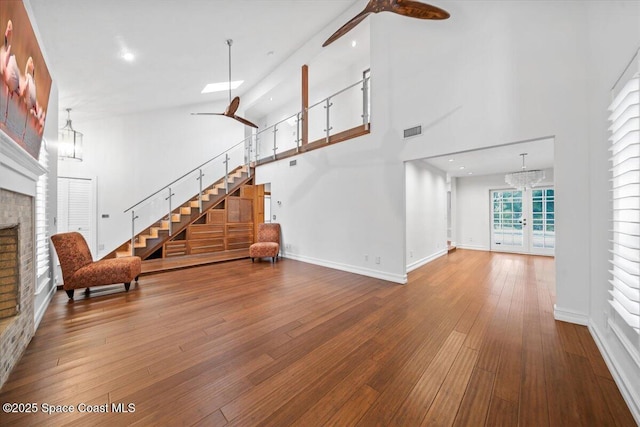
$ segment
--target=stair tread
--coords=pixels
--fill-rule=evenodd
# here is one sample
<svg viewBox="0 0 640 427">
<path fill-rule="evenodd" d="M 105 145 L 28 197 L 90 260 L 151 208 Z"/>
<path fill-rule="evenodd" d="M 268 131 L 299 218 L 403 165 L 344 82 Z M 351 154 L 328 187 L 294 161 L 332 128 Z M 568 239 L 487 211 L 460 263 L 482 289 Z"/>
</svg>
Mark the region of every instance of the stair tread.
<svg viewBox="0 0 640 427">
<path fill-rule="evenodd" d="M 137 235 L 137 240 L 133 247 L 137 250 L 142 249 L 141 255 L 145 257 L 149 255 L 150 251 L 154 251 L 172 237 L 168 233 L 158 234 L 162 231 L 167 232 L 170 227 L 170 223 L 179 225 L 173 227 L 173 235 L 182 230 L 203 213 L 218 203 L 221 197 L 226 197 L 225 182 L 224 177 L 203 191 L 201 198 L 203 202 L 209 202 L 214 201 L 214 205 L 203 206 L 203 212 L 200 211 L 200 204 L 197 195 L 193 198 L 185 202 L 174 210 L 169 219 L 160 220 Z M 235 188 L 238 184 L 238 179 L 243 180 L 239 183 L 241 184 L 251 179 L 247 174 L 247 166 L 243 165 L 229 174 L 227 183 Z M 120 250 L 115 252 L 115 256 L 129 256 L 131 252 L 131 244 L 129 243 L 126 251 Z M 154 240 L 148 247 L 147 240 Z M 197 209 L 195 218 L 193 215 L 193 209 Z"/>
</svg>

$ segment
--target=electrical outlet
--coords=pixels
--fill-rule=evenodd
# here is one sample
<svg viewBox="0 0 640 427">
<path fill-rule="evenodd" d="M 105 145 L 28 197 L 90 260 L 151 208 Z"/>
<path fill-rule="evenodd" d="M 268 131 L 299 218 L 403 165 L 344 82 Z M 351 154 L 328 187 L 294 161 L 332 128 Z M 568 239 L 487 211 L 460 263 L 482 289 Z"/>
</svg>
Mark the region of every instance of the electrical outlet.
<svg viewBox="0 0 640 427">
<path fill-rule="evenodd" d="M 100 250 L 104 250 L 105 246 L 104 244 L 99 244 L 98 249 Z"/>
<path fill-rule="evenodd" d="M 413 258 L 413 251 L 411 251 L 409 252 L 410 258 Z"/>
<path fill-rule="evenodd" d="M 368 262 L 369 258 L 368 254 L 365 254 L 364 257 L 365 262 Z"/>
<path fill-rule="evenodd" d="M 379 256 L 375 258 L 375 264 L 380 264 L 380 262 L 381 258 Z"/>
</svg>

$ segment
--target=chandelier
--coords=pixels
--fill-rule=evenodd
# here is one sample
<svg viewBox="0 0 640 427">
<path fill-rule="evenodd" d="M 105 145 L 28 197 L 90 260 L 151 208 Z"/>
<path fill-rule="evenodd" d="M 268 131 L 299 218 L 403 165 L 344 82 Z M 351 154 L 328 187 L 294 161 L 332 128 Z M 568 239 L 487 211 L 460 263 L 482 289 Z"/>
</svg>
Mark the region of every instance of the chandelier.
<svg viewBox="0 0 640 427">
<path fill-rule="evenodd" d="M 59 130 L 59 145 L 58 156 L 62 158 L 77 160 L 82 161 L 82 152 L 83 134 L 73 129 L 70 114 L 71 108 L 67 108 L 67 120 L 65 126 Z"/>
<path fill-rule="evenodd" d="M 541 170 L 526 170 L 525 157 L 528 153 L 523 153 L 519 155 L 522 157 L 522 170 L 518 172 L 507 173 L 505 176 L 505 182 L 512 187 L 519 189 L 525 189 L 534 187 L 545 178 L 545 173 Z"/>
</svg>

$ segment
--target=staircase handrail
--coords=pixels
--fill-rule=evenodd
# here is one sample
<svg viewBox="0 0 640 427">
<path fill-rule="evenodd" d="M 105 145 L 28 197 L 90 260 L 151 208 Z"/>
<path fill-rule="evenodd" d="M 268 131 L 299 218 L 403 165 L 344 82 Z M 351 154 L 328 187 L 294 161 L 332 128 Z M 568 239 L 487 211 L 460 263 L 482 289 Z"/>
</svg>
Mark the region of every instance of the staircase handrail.
<svg viewBox="0 0 640 427">
<path fill-rule="evenodd" d="M 369 81 L 371 77 L 366 77 L 332 94 L 310 106 L 305 109 L 308 111 L 314 107 L 326 102 L 326 101 L 331 99 L 352 88 L 361 84 Z M 260 135 L 270 129 L 294 117 L 298 117 L 303 111 L 298 111 L 281 120 L 276 123 L 272 124 L 257 132 L 255 135 Z"/>
<path fill-rule="evenodd" d="M 133 205 L 124 211 L 123 213 L 127 213 L 134 208 L 148 200 L 187 176 L 236 148 L 247 141 L 288 120 L 301 114 L 301 110 L 281 120 L 276 123 L 266 127 L 255 134 L 245 138 L 233 146 L 198 166 L 197 166 L 171 182 Z M 308 107 L 306 111 L 356 86 L 367 82 L 371 77 L 366 77 L 344 88 L 314 104 Z"/>
<path fill-rule="evenodd" d="M 253 138 L 253 135 L 245 138 L 233 146 L 189 171 L 184 174 L 170 183 L 161 188 L 130 207 L 123 212 L 126 213 L 141 204 L 158 194 L 162 191 L 167 189 L 174 184 L 179 181 L 208 164 L 226 154 L 252 138 Z"/>
<path fill-rule="evenodd" d="M 275 127 L 285 122 L 294 117 L 298 118 L 302 111 L 299 111 L 279 121 L 278 122 L 268 126 L 261 130 L 256 132 L 253 136 L 258 136 Z"/>
</svg>

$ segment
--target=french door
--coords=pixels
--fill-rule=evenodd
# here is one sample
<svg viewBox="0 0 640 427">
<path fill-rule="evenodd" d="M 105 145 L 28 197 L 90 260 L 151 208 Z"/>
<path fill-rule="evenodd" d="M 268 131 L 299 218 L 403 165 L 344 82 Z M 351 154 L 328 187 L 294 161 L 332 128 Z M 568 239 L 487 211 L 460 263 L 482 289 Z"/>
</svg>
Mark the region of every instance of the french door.
<svg viewBox="0 0 640 427">
<path fill-rule="evenodd" d="M 555 243 L 555 193 L 553 187 L 541 187 L 525 191 L 512 189 L 506 190 L 491 190 L 491 250 L 546 255 L 554 255 Z"/>
</svg>

